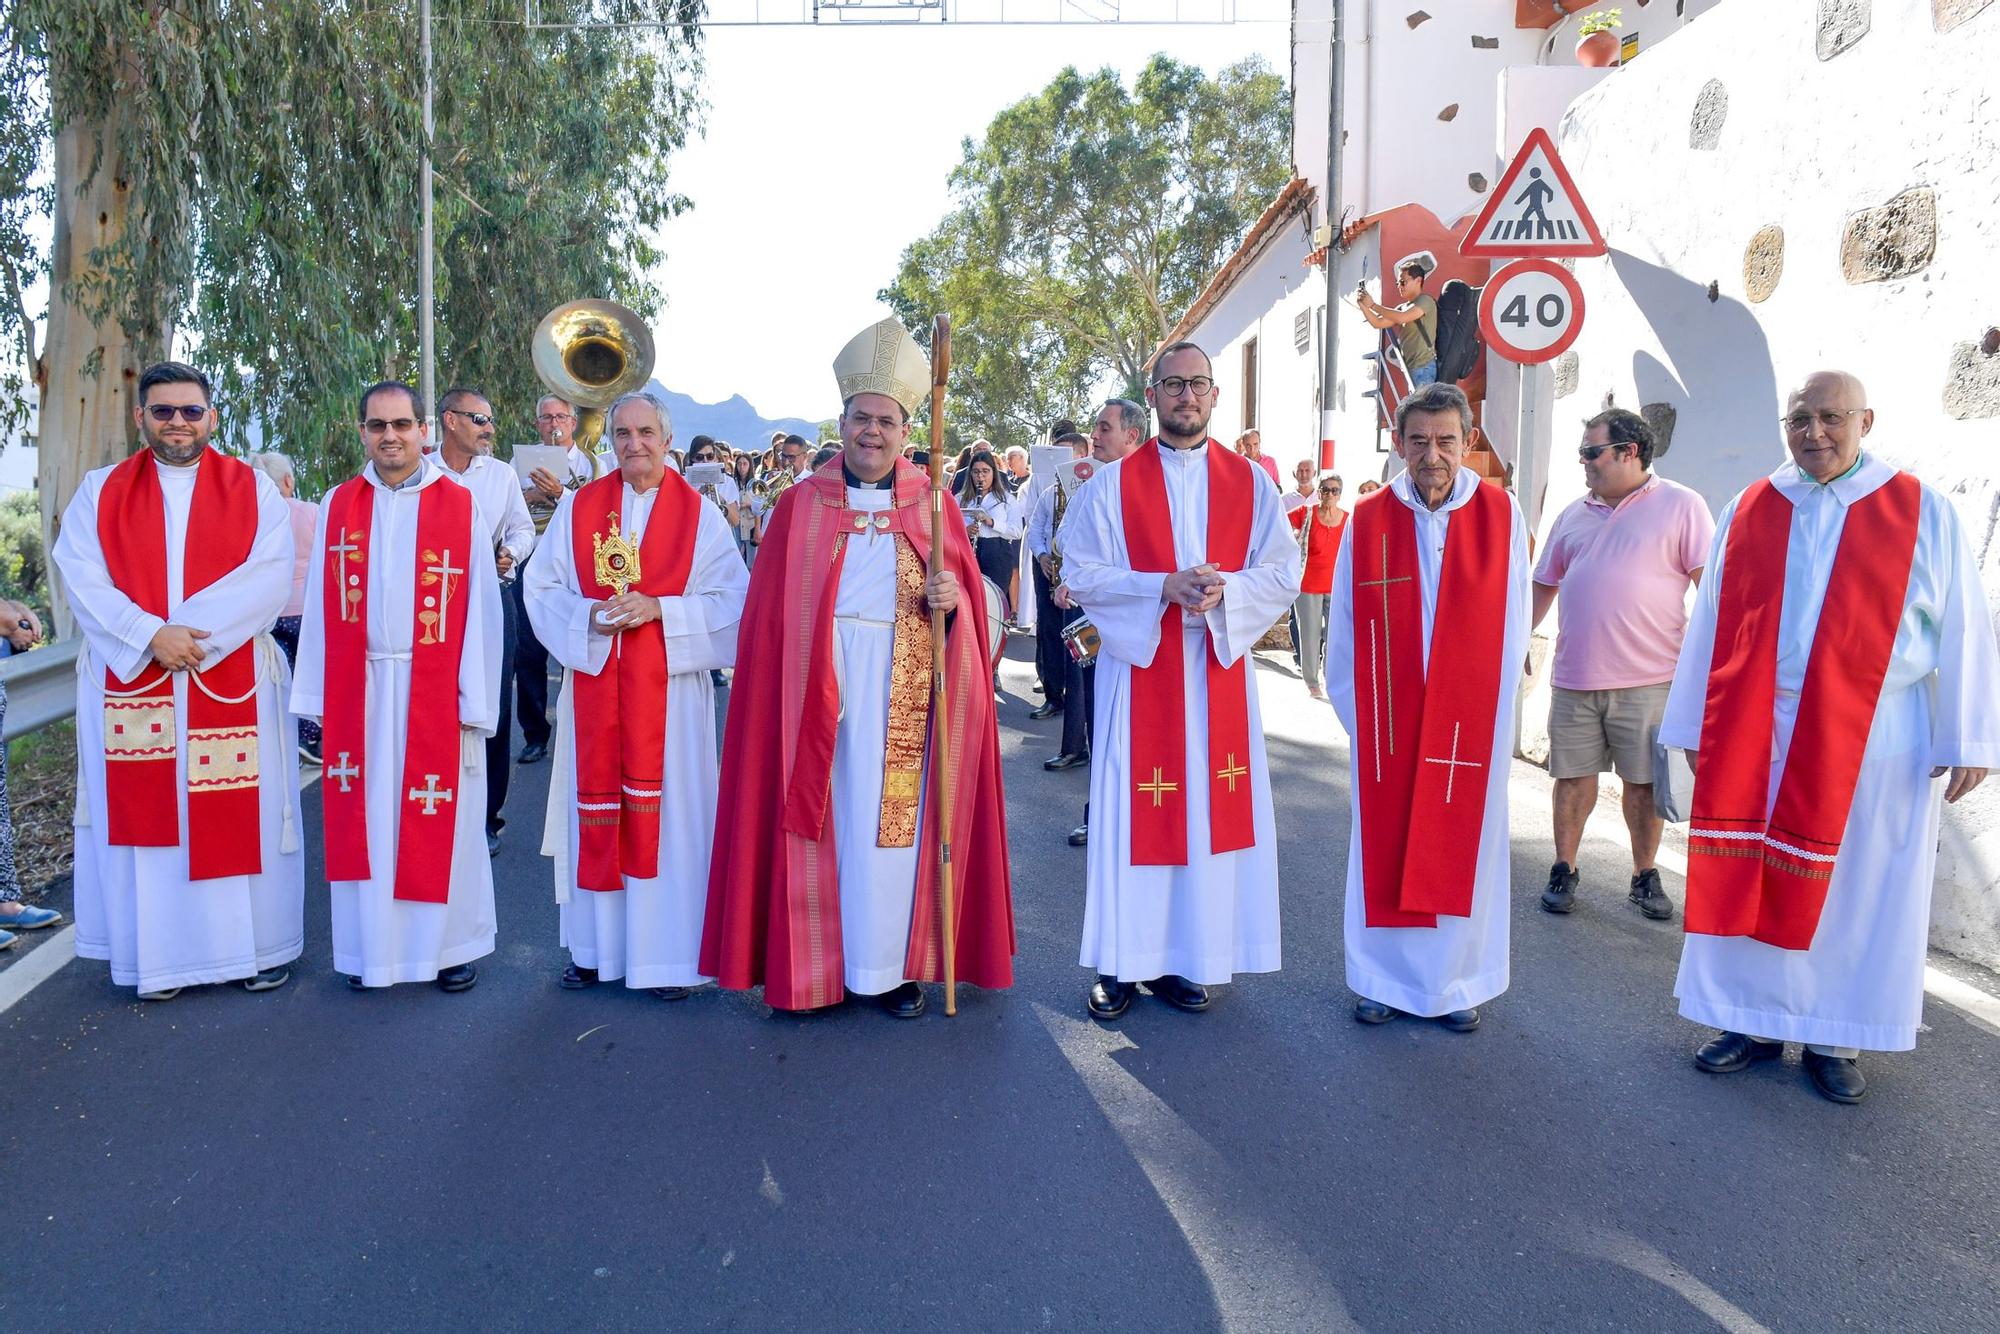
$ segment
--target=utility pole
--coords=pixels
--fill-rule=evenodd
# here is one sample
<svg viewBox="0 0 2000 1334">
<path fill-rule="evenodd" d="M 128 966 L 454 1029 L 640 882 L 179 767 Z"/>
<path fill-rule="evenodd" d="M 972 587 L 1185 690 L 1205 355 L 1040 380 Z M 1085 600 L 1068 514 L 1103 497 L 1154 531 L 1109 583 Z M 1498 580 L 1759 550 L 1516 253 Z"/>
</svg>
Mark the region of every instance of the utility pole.
<svg viewBox="0 0 2000 1334">
<path fill-rule="evenodd" d="M 434 300 L 433 233 L 433 74 L 431 8 L 430 0 L 421 0 L 421 53 L 423 77 L 422 136 L 420 175 L 421 209 L 421 235 L 419 265 L 419 285 L 420 388 L 426 421 L 435 416 L 435 357 L 433 320 Z"/>
<path fill-rule="evenodd" d="M 1325 193 L 1327 238 L 1325 250 L 1325 297 L 1320 400 L 1321 430 L 1320 467 L 1334 467 L 1335 395 L 1337 385 L 1339 298 L 1338 244 L 1340 239 L 1344 79 L 1344 0 L 1330 0 L 1331 20 L 1327 171 Z"/>
</svg>

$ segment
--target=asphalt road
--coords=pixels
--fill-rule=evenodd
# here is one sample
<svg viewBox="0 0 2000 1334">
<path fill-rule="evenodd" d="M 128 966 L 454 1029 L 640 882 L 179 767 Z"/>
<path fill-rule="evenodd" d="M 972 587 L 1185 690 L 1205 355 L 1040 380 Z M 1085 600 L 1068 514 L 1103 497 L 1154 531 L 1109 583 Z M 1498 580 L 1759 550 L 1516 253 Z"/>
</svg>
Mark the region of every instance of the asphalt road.
<svg viewBox="0 0 2000 1334">
<path fill-rule="evenodd" d="M 1341 977 L 1340 874 L 1347 833 L 1344 763 L 1330 714 L 1273 662 L 1260 671 L 1278 805 L 1286 969 L 1223 989 L 1209 1014 L 1189 1017 L 1143 997 L 1115 1030 L 1085 1019 L 1077 955 L 1083 857 L 1062 840 L 1080 810 L 1089 772 L 1043 773 L 1059 724 L 1028 722 L 1030 667 L 1010 662 L 1003 714 L 1020 955 L 1011 993 L 963 992 L 959 1018 L 897 1023 L 864 1004 L 800 1018 L 710 990 L 672 1006 L 620 988 L 564 993 L 547 863 L 534 854 L 548 766 L 515 770 L 509 839 L 497 861 L 501 942 L 467 995 L 414 986 L 355 996 L 332 970 L 313 838 L 305 952 L 290 986 L 264 996 L 206 987 L 167 1004 L 139 1004 L 92 961 L 72 962 L 0 1019 L 0 1329 L 554 1327 L 777 1329 L 1990 1329 L 2000 1322 L 2000 1035 L 1934 1000 L 1918 1051 L 1864 1059 L 1871 1096 L 1849 1109 L 1814 1096 L 1796 1059 L 1719 1079 L 1690 1065 L 1701 1031 L 1676 1017 L 1670 995 L 1679 934 L 1626 908 L 1618 848 L 1586 842 L 1584 904 L 1565 920 L 1534 906 L 1549 860 L 1545 808 L 1516 801 L 1513 986 L 1471 1036 L 1414 1021 L 1359 1027 Z"/>
</svg>

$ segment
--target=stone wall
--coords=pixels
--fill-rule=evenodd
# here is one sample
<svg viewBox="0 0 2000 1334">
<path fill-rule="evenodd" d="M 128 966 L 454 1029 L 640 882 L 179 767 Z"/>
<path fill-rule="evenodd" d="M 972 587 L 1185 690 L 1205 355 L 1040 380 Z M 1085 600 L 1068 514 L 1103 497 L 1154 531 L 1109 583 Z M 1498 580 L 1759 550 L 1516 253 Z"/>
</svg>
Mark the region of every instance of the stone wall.
<svg viewBox="0 0 2000 1334">
<path fill-rule="evenodd" d="M 1864 378 L 1878 419 L 1868 447 L 1946 492 L 1956 507 L 1979 559 L 1990 608 L 2000 608 L 2000 90 L 2000 4 L 1990 0 L 1729 0 L 1577 99 L 1564 119 L 1560 147 L 1613 249 L 1607 257 L 1577 262 L 1589 313 L 1573 358 L 1558 366 L 1550 481 L 1543 525 L 1582 490 L 1571 448 L 1581 420 L 1611 402 L 1673 420 L 1672 443 L 1658 470 L 1701 491 L 1714 508 L 1785 457 L 1777 421 L 1784 391 L 1817 366 L 1848 368 Z M 2000 968 L 2000 781 L 1947 811 L 1932 941 L 1940 947 Z M 1533 699 L 1523 717 L 1534 750 L 1546 703 Z"/>
</svg>

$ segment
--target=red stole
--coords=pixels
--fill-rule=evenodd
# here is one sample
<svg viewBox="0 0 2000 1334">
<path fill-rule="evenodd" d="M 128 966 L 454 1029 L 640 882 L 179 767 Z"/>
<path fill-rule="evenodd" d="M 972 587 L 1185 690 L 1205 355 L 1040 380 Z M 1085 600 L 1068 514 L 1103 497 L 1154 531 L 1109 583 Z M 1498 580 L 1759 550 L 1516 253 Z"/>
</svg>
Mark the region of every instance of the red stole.
<svg viewBox="0 0 2000 1334">
<path fill-rule="evenodd" d="M 1501 489 L 1481 484 L 1449 518 L 1435 611 L 1431 662 L 1440 672 L 1432 679 L 1425 670 L 1417 518 L 1390 487 L 1360 501 L 1352 514 L 1356 767 L 1359 784 L 1365 924 L 1370 927 L 1435 927 L 1438 915 L 1470 916 L 1484 818 L 1504 653 L 1512 533 L 1510 501 Z"/>
<path fill-rule="evenodd" d="M 192 881 L 261 872 L 256 651 L 254 641 L 245 643 L 201 673 L 188 673 L 188 865 Z M 138 677 L 158 674 L 140 685 L 104 671 L 104 746 L 108 840 L 111 845 L 165 847 L 179 845 L 174 675 L 149 661 Z M 100 490 L 96 531 L 112 581 L 146 612 L 168 619 L 165 503 L 152 454 L 141 451 L 114 468 Z M 242 566 L 254 544 L 259 520 L 255 471 L 206 448 L 198 460 L 184 548 L 182 594 L 184 601 Z"/>
<path fill-rule="evenodd" d="M 644 879 L 658 876 L 660 807 L 663 787 L 663 749 L 669 669 L 662 625 L 658 621 L 611 635 L 610 660 L 599 674 L 572 673 L 576 745 L 576 795 L 579 825 L 577 875 L 579 888 L 598 891 L 623 890 L 625 876 Z M 682 596 L 691 570 L 702 499 L 677 473 L 665 472 L 640 544 L 638 591 L 660 598 Z M 618 534 L 624 481 L 614 472 L 579 489 L 571 506 L 572 554 L 582 596 L 596 601 L 612 598 L 616 591 L 597 577 L 596 549 L 601 540 Z"/>
<path fill-rule="evenodd" d="M 1705 935 L 1746 936 L 1783 949 L 1806 950 L 1814 938 L 1852 805 L 1861 762 L 1903 610 L 1918 532 L 1921 489 L 1914 475 L 1902 473 L 1848 508 L 1800 693 L 1797 716 L 1774 804 L 1769 793 L 1777 683 L 1777 656 L 1793 506 L 1767 478 L 1750 486 L 1739 502 L 1727 535 L 1690 823 L 1686 932 Z"/>
<path fill-rule="evenodd" d="M 461 755 L 459 677 L 469 598 L 464 582 L 475 509 L 469 489 L 442 478 L 422 488 L 419 501 L 415 569 L 416 592 L 405 752 L 400 784 L 401 801 L 393 897 L 400 901 L 447 903 L 455 830 Z M 367 821 L 368 595 L 375 486 L 361 475 L 338 487 L 328 500 L 322 610 L 326 639 L 323 752 L 329 759 L 322 788 L 327 878 L 333 882 L 371 879 Z"/>
<path fill-rule="evenodd" d="M 1131 668 L 1132 696 L 1128 743 L 1136 791 L 1131 809 L 1131 860 L 1134 865 L 1187 865 L 1188 830 L 1183 608 L 1170 603 L 1163 611 L 1158 645 L 1150 666 Z M 1209 775 L 1209 852 L 1216 854 L 1252 847 L 1256 841 L 1249 769 L 1248 676 L 1244 658 L 1225 668 L 1211 649 L 1206 662 L 1207 706 L 1206 749 L 1213 770 Z M 1179 569 L 1158 438 L 1152 439 L 1126 458 L 1121 469 L 1121 513 L 1132 569 L 1170 573 Z M 1243 569 L 1255 504 L 1256 465 L 1210 440 L 1207 447 L 1208 522 L 1205 561 L 1226 573 Z"/>
</svg>

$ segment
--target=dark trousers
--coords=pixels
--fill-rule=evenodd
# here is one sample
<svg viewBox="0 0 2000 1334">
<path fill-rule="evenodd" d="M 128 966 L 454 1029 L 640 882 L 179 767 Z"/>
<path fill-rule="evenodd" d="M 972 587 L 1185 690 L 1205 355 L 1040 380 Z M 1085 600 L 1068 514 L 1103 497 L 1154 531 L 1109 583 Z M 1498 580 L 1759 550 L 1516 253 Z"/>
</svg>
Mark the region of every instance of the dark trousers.
<svg viewBox="0 0 2000 1334">
<path fill-rule="evenodd" d="M 501 813 L 507 794 L 511 772 L 512 706 L 517 620 L 516 597 L 503 589 L 503 643 L 500 657 L 499 710 L 496 734 L 486 742 L 487 779 L 486 826 L 489 833 L 497 833 L 503 822 Z"/>
<path fill-rule="evenodd" d="M 1036 636 L 1036 668 L 1047 703 L 1062 705 L 1065 698 L 1066 674 L 1069 658 L 1060 634 L 1068 616 L 1052 602 L 1053 587 L 1042 568 L 1037 559 L 1032 570 L 1037 607 Z"/>
<path fill-rule="evenodd" d="M 1061 752 L 1065 754 L 1090 754 L 1092 716 L 1094 708 L 1094 665 L 1087 668 L 1079 666 L 1064 648 L 1062 658 L 1065 669 L 1066 704 L 1063 719 Z M 1081 615 L 1077 610 L 1071 609 L 1061 613 L 1063 626 L 1069 624 Z"/>
<path fill-rule="evenodd" d="M 552 732 L 548 717 L 548 676 L 549 654 L 536 635 L 525 609 L 523 579 L 517 575 L 509 593 L 514 624 L 515 644 L 512 661 L 516 708 L 525 744 L 548 746 Z"/>
</svg>

